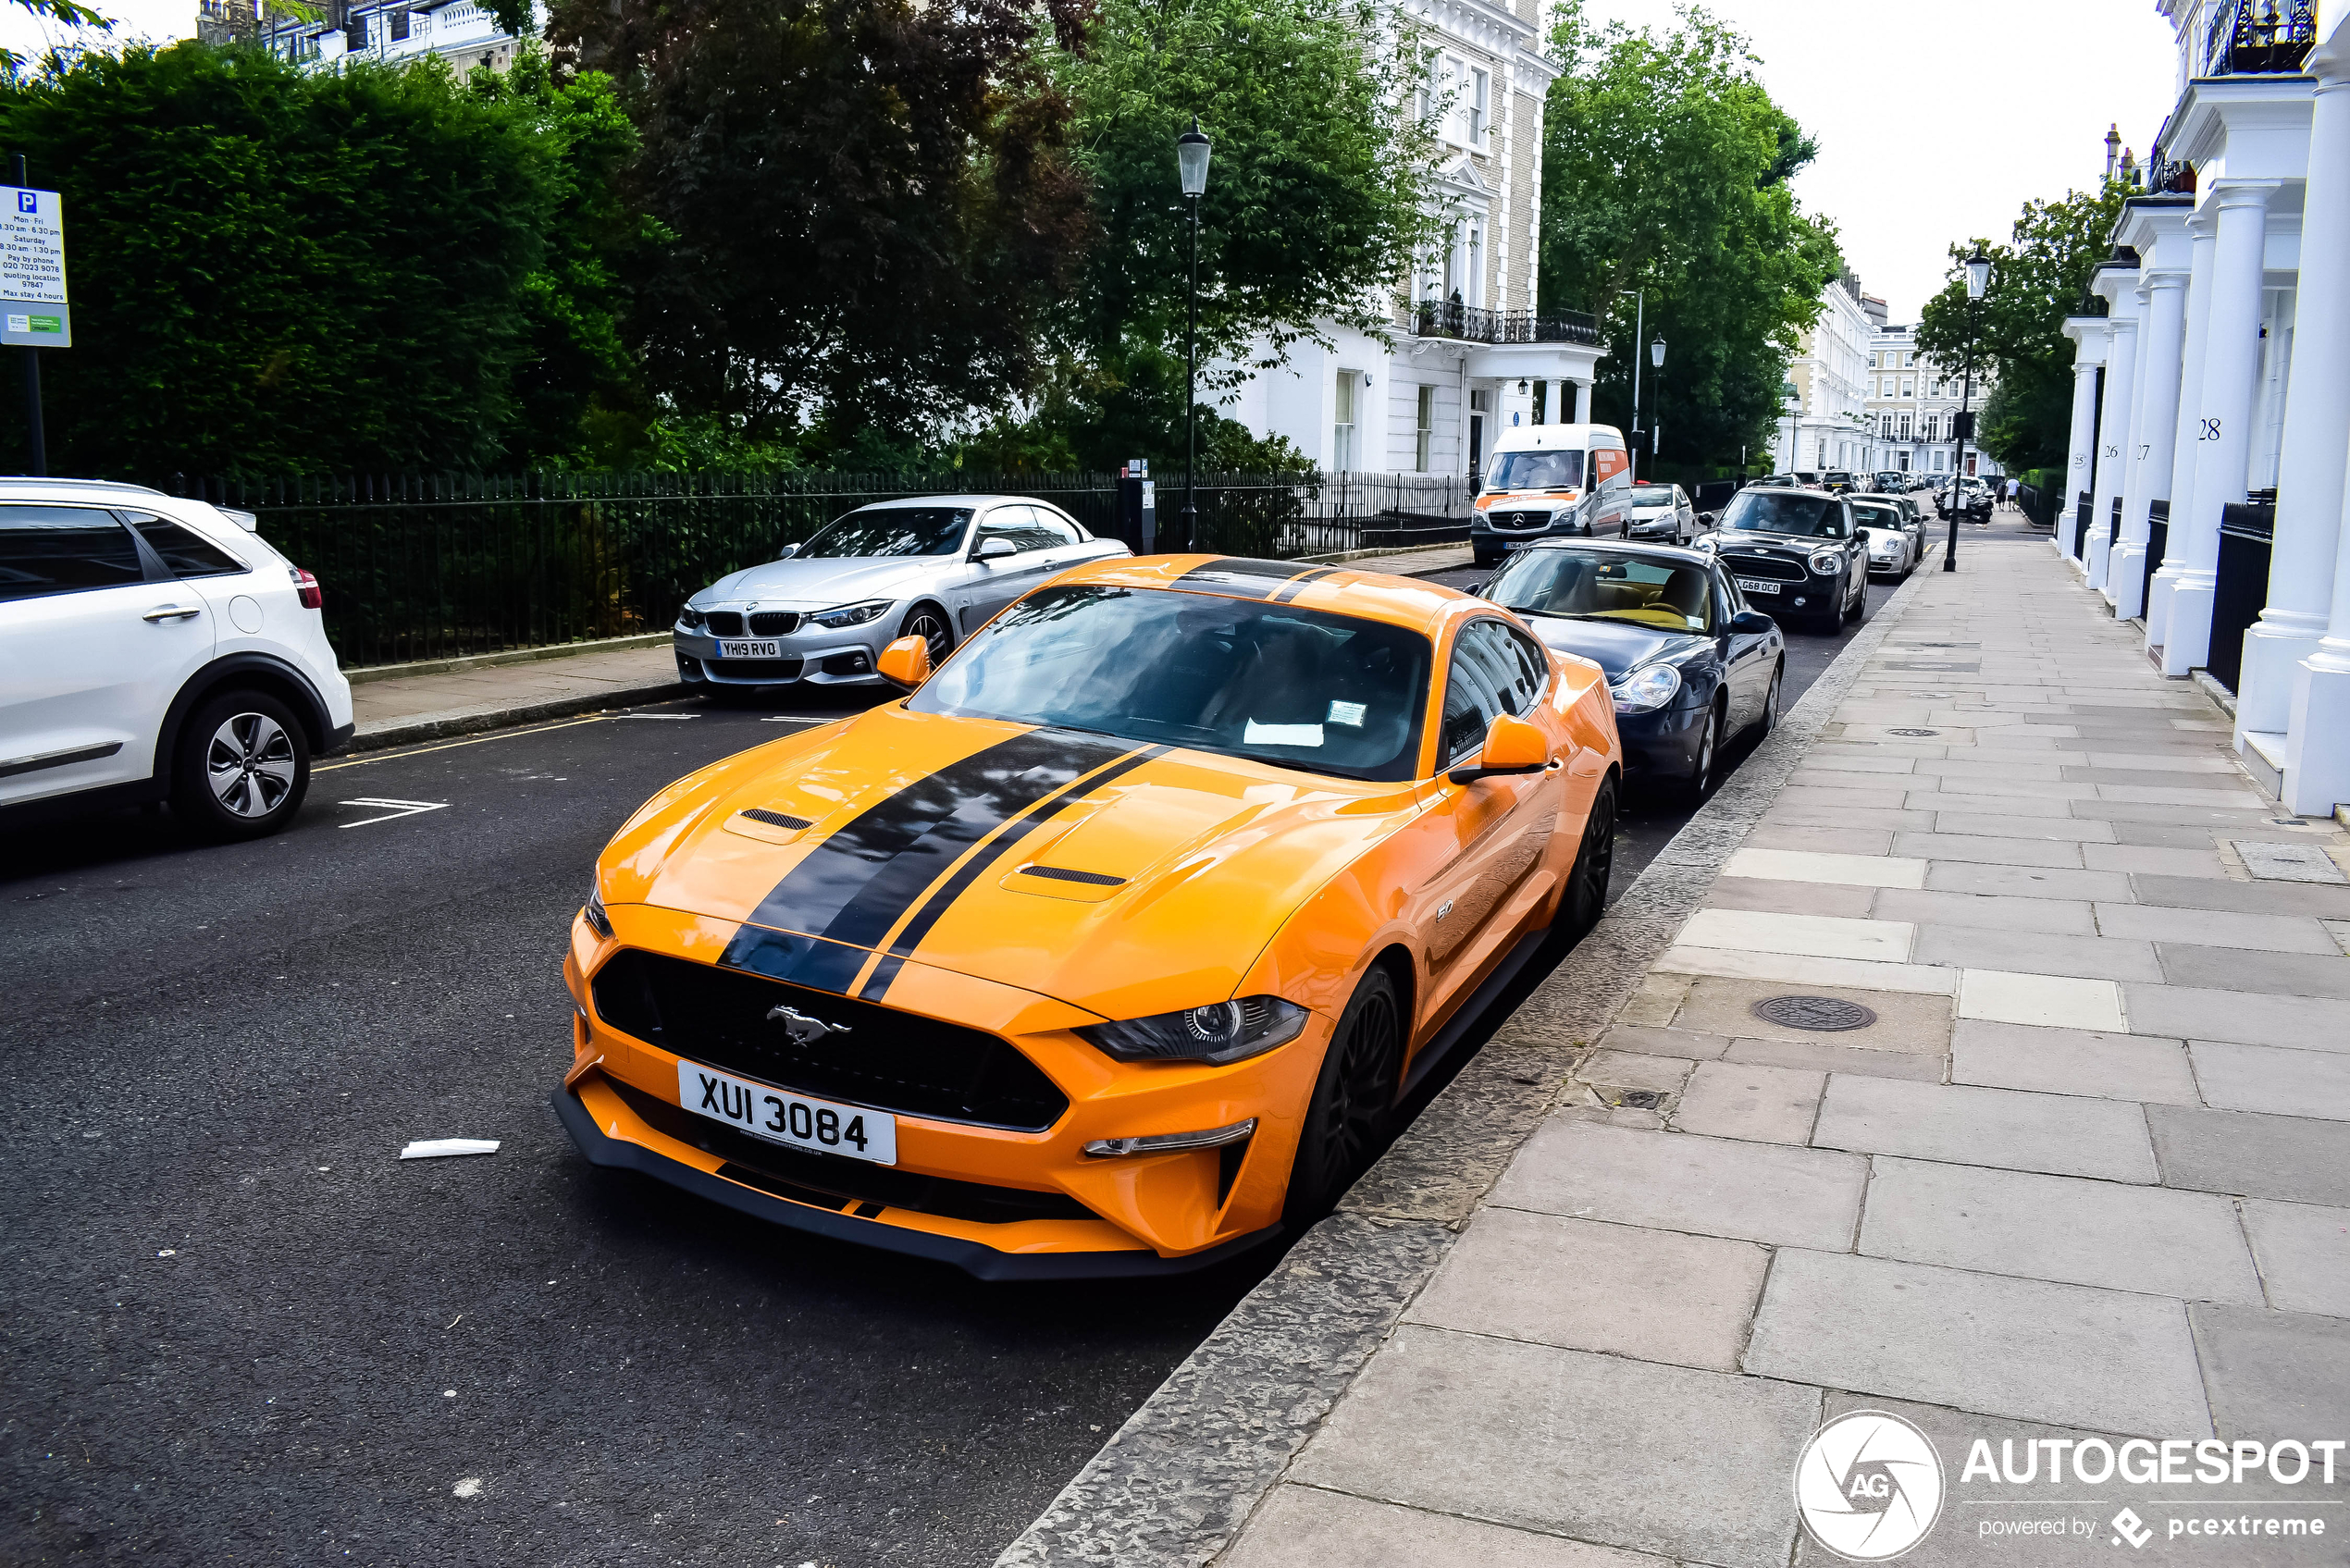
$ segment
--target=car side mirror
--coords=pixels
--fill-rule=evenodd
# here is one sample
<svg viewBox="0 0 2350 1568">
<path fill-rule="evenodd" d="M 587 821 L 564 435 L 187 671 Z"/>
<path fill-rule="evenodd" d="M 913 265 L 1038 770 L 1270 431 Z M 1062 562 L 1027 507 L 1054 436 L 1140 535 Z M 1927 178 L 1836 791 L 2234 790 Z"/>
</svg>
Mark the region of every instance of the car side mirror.
<svg viewBox="0 0 2350 1568">
<path fill-rule="evenodd" d="M 1762 611 L 1748 609 L 1732 615 L 1727 627 L 1735 635 L 1762 635 L 1774 630 L 1776 624 L 1774 618 Z"/>
<path fill-rule="evenodd" d="M 1697 514 L 1697 523 L 1709 529 L 1714 526 L 1717 514 L 1713 512 L 1703 512 Z"/>
<path fill-rule="evenodd" d="M 1503 713 L 1492 720 L 1476 764 L 1451 770 L 1446 776 L 1453 784 L 1469 784 L 1486 777 L 1533 773 L 1544 771 L 1550 764 L 1549 741 L 1540 727 L 1529 721 Z"/>
<path fill-rule="evenodd" d="M 894 640 L 884 648 L 877 662 L 877 669 L 884 677 L 898 686 L 910 690 L 925 683 L 932 672 L 928 641 L 921 636 L 909 636 Z"/>
<path fill-rule="evenodd" d="M 999 559 L 1016 554 L 1018 550 L 1011 541 L 999 537 L 989 538 L 981 543 L 974 553 L 974 559 L 983 561 Z"/>
<path fill-rule="evenodd" d="M 796 556 L 800 547 L 798 543 L 785 547 L 776 559 L 779 561 L 791 559 Z"/>
</svg>

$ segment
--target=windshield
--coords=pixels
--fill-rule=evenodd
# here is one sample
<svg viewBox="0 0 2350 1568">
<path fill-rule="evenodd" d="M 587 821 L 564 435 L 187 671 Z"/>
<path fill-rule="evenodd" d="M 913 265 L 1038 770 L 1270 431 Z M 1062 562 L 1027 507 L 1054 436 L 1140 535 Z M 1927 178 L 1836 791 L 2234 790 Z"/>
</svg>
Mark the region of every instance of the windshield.
<svg viewBox="0 0 2350 1568">
<path fill-rule="evenodd" d="M 794 559 L 948 556 L 959 553 L 971 512 L 962 508 L 881 507 L 851 512 L 822 529 L 799 549 Z"/>
<path fill-rule="evenodd" d="M 1400 781 L 1414 778 L 1432 651 L 1426 636 L 1381 623 L 1281 605 L 1169 590 L 1072 585 L 1042 589 L 1014 605 L 941 668 L 908 704 L 914 710 L 991 718 L 1096 733 L 1141 743 L 1163 743 L 1364 780 Z"/>
<path fill-rule="evenodd" d="M 1845 537 L 1842 503 L 1831 496 L 1815 493 L 1748 489 L 1736 495 L 1720 519 L 1720 526 L 1725 530 L 1835 538 Z"/>
<path fill-rule="evenodd" d="M 1852 511 L 1858 526 L 1899 529 L 1900 520 L 1899 512 L 1893 508 L 1854 505 Z"/>
<path fill-rule="evenodd" d="M 1636 509 L 1666 507 L 1675 504 L 1675 495 L 1671 487 L 1642 484 L 1636 484 L 1630 491 L 1630 504 Z"/>
<path fill-rule="evenodd" d="M 1529 489 L 1578 488 L 1583 485 L 1584 453 L 1577 450 L 1509 451 L 1494 454 L 1486 480 L 1487 489 Z"/>
<path fill-rule="evenodd" d="M 1702 633 L 1708 629 L 1709 573 L 1703 567 L 1606 550 L 1545 549 L 1518 553 L 1486 585 L 1485 598 L 1521 613 L 1586 619 L 1625 621 L 1666 630 Z"/>
</svg>

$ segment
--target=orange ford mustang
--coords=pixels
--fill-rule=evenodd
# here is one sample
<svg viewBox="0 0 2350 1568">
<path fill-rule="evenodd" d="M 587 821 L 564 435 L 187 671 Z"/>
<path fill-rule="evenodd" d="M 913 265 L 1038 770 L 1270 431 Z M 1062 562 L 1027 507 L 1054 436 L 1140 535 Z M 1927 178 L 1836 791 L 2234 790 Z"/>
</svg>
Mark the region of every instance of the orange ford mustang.
<svg viewBox="0 0 2350 1568">
<path fill-rule="evenodd" d="M 1012 605 L 932 673 L 921 638 L 892 645 L 883 665 L 912 696 L 724 759 L 670 785 L 639 809 L 603 851 L 564 966 L 575 1005 L 574 1063 L 554 1105 L 591 1162 L 635 1168 L 768 1221 L 949 1262 L 986 1278 L 1131 1274 L 1199 1266 L 1314 1217 L 1360 1172 L 1404 1097 L 1557 920 L 1587 927 L 1604 904 L 1621 759 L 1611 696 L 1597 665 L 1549 650 L 1504 611 L 1452 590 L 1379 574 L 1199 555 L 1103 562 L 1062 574 Z"/>
</svg>

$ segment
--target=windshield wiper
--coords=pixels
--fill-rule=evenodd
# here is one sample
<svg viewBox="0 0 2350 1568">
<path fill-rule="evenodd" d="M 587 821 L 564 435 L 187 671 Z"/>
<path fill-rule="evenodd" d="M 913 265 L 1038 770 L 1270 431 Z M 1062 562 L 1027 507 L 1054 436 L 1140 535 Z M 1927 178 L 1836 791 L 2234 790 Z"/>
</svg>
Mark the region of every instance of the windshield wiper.
<svg viewBox="0 0 2350 1568">
<path fill-rule="evenodd" d="M 1503 604 L 1499 606 L 1515 613 L 1559 619 L 1595 620 L 1602 618 L 1589 612 L 1569 612 L 1534 609 Z"/>
</svg>

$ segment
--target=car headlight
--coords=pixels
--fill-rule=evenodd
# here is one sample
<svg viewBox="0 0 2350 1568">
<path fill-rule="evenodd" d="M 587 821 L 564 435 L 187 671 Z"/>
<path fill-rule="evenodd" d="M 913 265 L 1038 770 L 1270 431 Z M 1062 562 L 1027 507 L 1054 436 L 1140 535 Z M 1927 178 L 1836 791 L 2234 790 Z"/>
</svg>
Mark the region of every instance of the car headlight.
<svg viewBox="0 0 2350 1568">
<path fill-rule="evenodd" d="M 808 618 L 816 624 L 835 629 L 863 624 L 877 619 L 890 609 L 894 600 L 881 599 L 841 607 L 811 615 Z"/>
<path fill-rule="evenodd" d="M 1650 712 L 1662 708 L 1676 695 L 1683 684 L 1677 668 L 1668 664 L 1654 664 L 1632 672 L 1613 688 L 1615 712 L 1622 713 Z"/>
<path fill-rule="evenodd" d="M 1710 553 L 1719 550 L 1719 541 L 1712 534 L 1698 537 L 1694 543 L 1694 548 Z"/>
<path fill-rule="evenodd" d="M 689 631 L 700 630 L 705 624 L 706 621 L 703 611 L 688 605 L 682 609 L 678 616 L 677 624 Z"/>
<path fill-rule="evenodd" d="M 612 940 L 615 933 L 600 898 L 600 887 L 591 877 L 591 888 L 582 910 L 583 917 L 593 931 L 602 939 Z"/>
<path fill-rule="evenodd" d="M 1840 551 L 1829 549 L 1816 551 L 1810 557 L 1809 563 L 1812 572 L 1816 574 L 1825 575 L 1840 574 L 1844 568 L 1844 557 Z"/>
<path fill-rule="evenodd" d="M 1199 1061 L 1219 1066 L 1262 1054 L 1295 1037 L 1303 1030 L 1308 1010 L 1284 999 L 1261 995 L 1206 1005 L 1144 1018 L 1082 1027 L 1074 1031 L 1107 1055 L 1121 1061 Z"/>
</svg>

